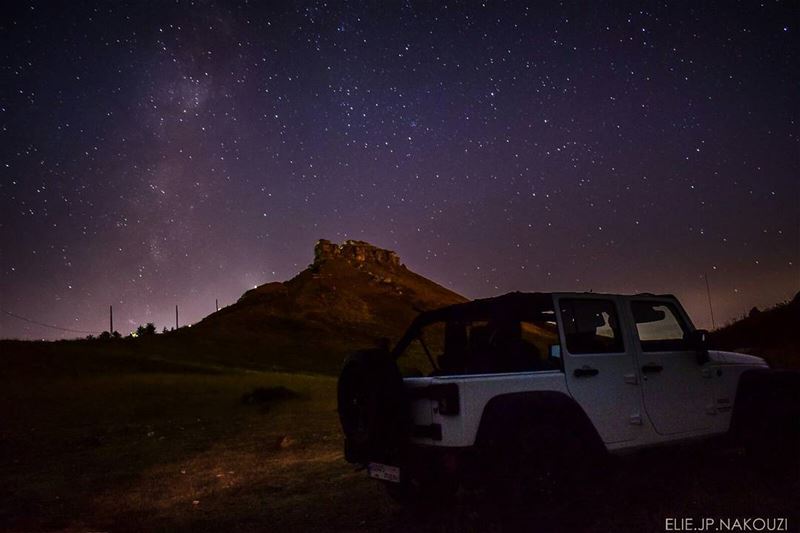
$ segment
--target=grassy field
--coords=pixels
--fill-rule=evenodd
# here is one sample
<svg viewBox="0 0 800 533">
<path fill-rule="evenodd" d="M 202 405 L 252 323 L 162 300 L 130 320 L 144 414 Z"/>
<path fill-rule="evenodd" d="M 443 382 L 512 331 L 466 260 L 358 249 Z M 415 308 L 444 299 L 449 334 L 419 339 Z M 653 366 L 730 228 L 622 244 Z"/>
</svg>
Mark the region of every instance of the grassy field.
<svg viewBox="0 0 800 533">
<path fill-rule="evenodd" d="M 328 377 L 267 373 L 160 373 L 153 367 L 147 372 L 117 372 L 45 379 L 10 380 L 2 383 L 2 431 L 0 442 L 3 464 L 0 491 L 0 522 L 6 529 L 23 531 L 82 530 L 218 530 L 229 527 L 252 530 L 301 524 L 350 529 L 361 527 L 361 517 L 350 523 L 336 511 L 355 495 L 380 506 L 384 496 L 342 461 L 334 398 L 335 379 Z M 297 396 L 247 403 L 241 397 L 257 388 L 286 387 Z"/>
<path fill-rule="evenodd" d="M 671 457 L 646 455 L 621 462 L 607 481 L 579 500 L 571 498 L 544 503 L 533 497 L 520 508 L 502 507 L 485 493 L 460 494 L 458 502 L 445 506 L 433 501 L 424 509 L 405 510 L 392 502 L 379 486 L 343 462 L 335 401 L 335 381 L 333 377 L 256 371 L 233 371 L 197 365 L 186 367 L 165 361 L 120 358 L 104 365 L 81 361 L 94 371 L 85 373 L 61 360 L 58 372 L 44 372 L 55 363 L 29 356 L 24 365 L 7 366 L 0 378 L 0 529 L 12 531 L 495 531 L 514 530 L 663 531 L 665 517 L 789 517 L 791 527 L 797 530 L 797 487 L 780 486 L 746 468 L 737 452 L 679 452 Z M 256 389 L 270 390 L 277 386 L 292 391 L 275 398 L 242 398 Z"/>
</svg>

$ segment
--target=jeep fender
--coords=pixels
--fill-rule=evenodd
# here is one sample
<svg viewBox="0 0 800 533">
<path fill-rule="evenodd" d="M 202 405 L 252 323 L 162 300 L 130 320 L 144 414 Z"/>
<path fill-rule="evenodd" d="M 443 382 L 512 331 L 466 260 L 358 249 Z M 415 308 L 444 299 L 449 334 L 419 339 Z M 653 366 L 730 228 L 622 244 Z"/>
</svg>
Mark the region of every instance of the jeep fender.
<svg viewBox="0 0 800 533">
<path fill-rule="evenodd" d="M 571 438 L 575 439 L 588 454 L 599 456 L 606 455 L 607 449 L 587 415 L 576 401 L 565 393 L 556 391 L 527 391 L 494 396 L 484 407 L 475 443 L 477 449 L 488 450 L 516 436 L 521 429 L 538 426 L 551 426 L 566 429 Z"/>
</svg>

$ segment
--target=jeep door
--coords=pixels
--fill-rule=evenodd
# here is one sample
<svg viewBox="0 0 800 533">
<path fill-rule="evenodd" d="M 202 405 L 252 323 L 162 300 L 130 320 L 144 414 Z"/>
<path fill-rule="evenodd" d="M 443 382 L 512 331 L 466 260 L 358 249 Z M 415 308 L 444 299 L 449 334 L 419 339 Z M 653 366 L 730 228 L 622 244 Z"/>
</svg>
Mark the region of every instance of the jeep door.
<svg viewBox="0 0 800 533">
<path fill-rule="evenodd" d="M 556 307 L 559 311 L 559 326 L 567 384 L 570 393 L 590 418 L 603 441 L 608 444 L 631 441 L 639 438 L 642 432 L 642 398 L 638 382 L 634 353 L 620 321 L 620 299 L 614 296 L 598 295 L 563 295 L 556 297 Z"/>
<path fill-rule="evenodd" d="M 642 377 L 642 389 L 646 411 L 656 431 L 662 435 L 666 435 L 704 431 L 712 428 L 716 411 L 714 404 L 711 371 L 707 366 L 698 363 L 696 350 L 690 348 L 686 339 L 692 328 L 687 316 L 673 298 L 631 297 L 629 307 L 636 334 L 635 348 Z"/>
</svg>

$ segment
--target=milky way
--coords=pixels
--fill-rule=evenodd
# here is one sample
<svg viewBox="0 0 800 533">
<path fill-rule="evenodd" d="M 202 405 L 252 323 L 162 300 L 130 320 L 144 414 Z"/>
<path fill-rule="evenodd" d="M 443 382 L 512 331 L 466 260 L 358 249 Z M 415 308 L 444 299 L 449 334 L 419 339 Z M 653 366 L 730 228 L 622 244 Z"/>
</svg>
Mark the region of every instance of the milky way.
<svg viewBox="0 0 800 533">
<path fill-rule="evenodd" d="M 114 305 L 116 328 L 125 333 L 144 321 L 170 327 L 178 304 L 183 324 L 194 322 L 258 284 L 289 278 L 309 264 L 316 239 L 361 239 L 396 251 L 408 267 L 471 298 L 516 290 L 670 291 L 681 297 L 699 326 L 710 326 L 704 274 L 708 277 L 717 325 L 751 309 L 787 299 L 800 287 L 800 170 L 797 6 L 790 3 L 693 3 L 653 9 L 596 2 L 528 7 L 521 3 L 488 2 L 484 4 L 294 2 L 278 8 L 267 2 L 20 3 L 3 14 L 0 166 L 2 337 L 59 338 L 106 330 L 108 305 Z M 48 329 L 7 314 L 75 331 Z"/>
</svg>

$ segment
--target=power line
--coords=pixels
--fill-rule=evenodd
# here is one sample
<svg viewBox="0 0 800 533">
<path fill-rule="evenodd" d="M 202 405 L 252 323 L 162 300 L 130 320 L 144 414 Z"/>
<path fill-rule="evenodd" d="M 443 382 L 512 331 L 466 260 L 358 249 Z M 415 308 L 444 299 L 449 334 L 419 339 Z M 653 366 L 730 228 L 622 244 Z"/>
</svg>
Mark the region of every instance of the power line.
<svg viewBox="0 0 800 533">
<path fill-rule="evenodd" d="M 58 330 L 62 331 L 78 333 L 93 334 L 100 333 L 97 331 L 88 331 L 65 328 L 48 324 L 47 324 L 30 319 L 5 310 L 2 312 L 12 317 L 16 318 L 20 320 L 44 327 Z"/>
</svg>

